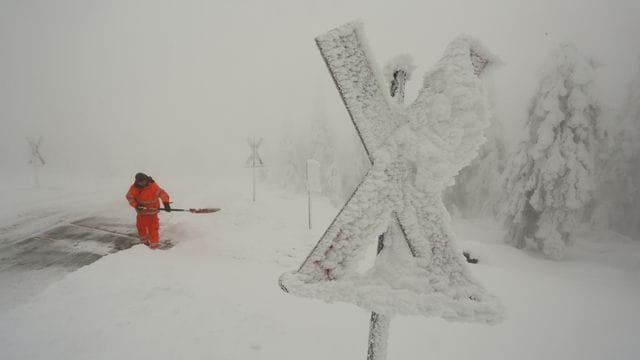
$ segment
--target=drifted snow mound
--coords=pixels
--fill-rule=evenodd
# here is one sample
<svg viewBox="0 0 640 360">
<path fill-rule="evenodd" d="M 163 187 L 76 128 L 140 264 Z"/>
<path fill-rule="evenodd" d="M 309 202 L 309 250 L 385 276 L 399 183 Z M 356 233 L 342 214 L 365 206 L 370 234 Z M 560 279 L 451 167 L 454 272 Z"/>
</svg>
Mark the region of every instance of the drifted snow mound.
<svg viewBox="0 0 640 360">
<path fill-rule="evenodd" d="M 448 47 L 443 58 L 424 78 L 424 87 L 413 104 L 406 108 L 392 108 L 376 66 L 372 64 L 360 25 L 356 23 L 343 26 L 318 38 L 317 42 L 372 162 L 372 166 L 362 182 L 322 237 L 298 271 L 281 275 L 280 284 L 285 291 L 329 301 L 346 301 L 385 315 L 395 314 L 437 316 L 450 320 L 493 323 L 503 319 L 503 309 L 498 300 L 477 283 L 469 273 L 464 257 L 454 244 L 450 218 L 439 195 L 461 168 L 470 163 L 484 140 L 483 131 L 489 122 L 486 99 L 479 76 L 486 67 L 498 61 L 475 40 L 466 36 L 454 40 Z M 385 233 L 384 247 L 372 269 L 362 274 L 357 273 L 357 268 L 367 249 L 381 233 Z"/>
</svg>

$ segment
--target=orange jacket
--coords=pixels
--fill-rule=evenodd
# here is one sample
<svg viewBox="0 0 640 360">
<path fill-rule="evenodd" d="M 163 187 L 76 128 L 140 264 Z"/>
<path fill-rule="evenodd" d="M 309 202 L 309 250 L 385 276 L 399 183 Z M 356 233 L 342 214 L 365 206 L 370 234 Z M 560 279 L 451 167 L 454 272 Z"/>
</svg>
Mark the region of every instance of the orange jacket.
<svg viewBox="0 0 640 360">
<path fill-rule="evenodd" d="M 131 185 L 126 195 L 126 198 L 131 206 L 134 207 L 141 205 L 145 208 L 141 210 L 137 213 L 144 215 L 153 215 L 159 213 L 160 203 L 159 198 L 164 202 L 168 202 L 170 201 L 168 193 L 157 185 L 154 180 L 150 178 L 148 184 L 141 188 L 137 187 L 135 184 Z"/>
</svg>

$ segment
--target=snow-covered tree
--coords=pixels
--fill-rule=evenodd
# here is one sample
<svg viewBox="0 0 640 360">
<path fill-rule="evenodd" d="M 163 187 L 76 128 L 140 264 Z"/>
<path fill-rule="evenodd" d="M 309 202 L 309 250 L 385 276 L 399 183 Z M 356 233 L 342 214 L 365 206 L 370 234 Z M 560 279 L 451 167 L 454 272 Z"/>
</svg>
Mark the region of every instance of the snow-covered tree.
<svg viewBox="0 0 640 360">
<path fill-rule="evenodd" d="M 564 43 L 553 53 L 551 59 L 543 74 L 542 80 L 530 106 L 526 126 L 528 137 L 521 143 L 506 172 L 504 208 L 505 224 L 508 230 L 506 240 L 521 249 L 530 244 L 540 249 L 548 256 L 554 259 L 561 259 L 572 240 L 571 235 L 582 218 L 585 210 L 592 199 L 595 185 L 595 157 L 604 141 L 604 133 L 599 124 L 601 113 L 594 91 L 595 72 L 593 62 L 578 51 L 574 45 Z"/>
<path fill-rule="evenodd" d="M 600 176 L 601 181 L 597 193 L 597 204 L 591 218 L 593 224 L 608 228 L 632 237 L 640 238 L 640 65 L 634 79 L 629 83 L 627 94 L 613 131 L 613 141 L 608 148 Z"/>
</svg>

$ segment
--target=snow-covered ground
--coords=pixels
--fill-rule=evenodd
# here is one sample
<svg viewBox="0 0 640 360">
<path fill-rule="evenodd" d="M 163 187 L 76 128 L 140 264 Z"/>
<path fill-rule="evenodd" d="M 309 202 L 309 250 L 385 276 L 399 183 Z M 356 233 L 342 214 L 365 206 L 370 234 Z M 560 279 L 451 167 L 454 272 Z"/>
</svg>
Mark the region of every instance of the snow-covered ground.
<svg viewBox="0 0 640 360">
<path fill-rule="evenodd" d="M 0 304 L 0 359 L 365 359 L 369 313 L 350 304 L 330 304 L 286 294 L 278 287 L 278 278 L 283 272 L 297 269 L 337 211 L 321 198 L 315 200 L 315 227 L 307 230 L 306 196 L 286 194 L 261 184 L 256 204 L 250 201 L 249 178 L 232 181 L 191 179 L 175 182 L 159 179 L 159 183 L 169 191 L 176 207 L 222 207 L 222 212 L 205 215 L 179 213 L 161 214 L 161 237 L 172 239 L 177 245 L 166 251 L 152 251 L 140 245 L 105 257 L 72 273 L 44 277 L 36 291 L 22 295 L 20 303 Z M 468 249 L 481 261 L 470 270 L 507 308 L 507 320 L 494 326 L 449 323 L 437 318 L 395 317 L 392 324 L 388 359 L 637 359 L 640 345 L 637 341 L 640 325 L 640 243 L 613 234 L 585 231 L 565 260 L 558 262 L 502 244 L 500 227 L 491 221 L 457 220 L 455 225 L 461 249 Z M 129 183 L 112 181 L 86 191 L 62 186 L 53 189 L 2 191 L 18 210 L 0 213 L 0 249 L 10 246 L 11 238 L 30 235 L 59 223 L 95 214 L 135 219 L 123 197 Z M 1 292 L 12 292 L 12 284 L 0 283 Z"/>
</svg>

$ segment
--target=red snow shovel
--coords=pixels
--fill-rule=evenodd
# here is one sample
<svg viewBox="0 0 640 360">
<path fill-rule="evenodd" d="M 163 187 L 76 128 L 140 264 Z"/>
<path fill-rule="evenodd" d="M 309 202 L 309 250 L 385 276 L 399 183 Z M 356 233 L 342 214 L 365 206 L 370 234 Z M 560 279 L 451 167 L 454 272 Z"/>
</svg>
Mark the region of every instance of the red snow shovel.
<svg viewBox="0 0 640 360">
<path fill-rule="evenodd" d="M 222 210 L 219 208 L 208 208 L 192 209 L 194 208 L 188 209 L 183 209 L 171 208 L 171 212 L 177 211 L 182 212 L 187 212 L 200 214 L 207 213 L 212 213 Z M 158 210 L 167 211 L 163 208 L 159 208 Z"/>
</svg>

